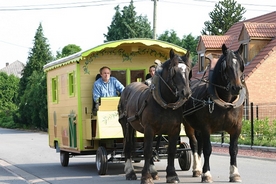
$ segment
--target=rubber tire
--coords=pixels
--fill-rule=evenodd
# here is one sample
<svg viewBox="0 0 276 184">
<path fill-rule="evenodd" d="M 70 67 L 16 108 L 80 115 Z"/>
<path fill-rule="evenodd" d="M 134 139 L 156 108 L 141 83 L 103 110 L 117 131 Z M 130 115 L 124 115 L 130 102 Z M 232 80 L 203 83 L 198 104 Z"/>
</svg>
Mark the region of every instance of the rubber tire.
<svg viewBox="0 0 276 184">
<path fill-rule="evenodd" d="M 99 175 L 105 175 L 107 172 L 108 165 L 107 156 L 107 152 L 105 148 L 101 146 L 97 149 L 96 158 L 96 164 L 97 170 Z"/>
<path fill-rule="evenodd" d="M 188 171 L 190 169 L 191 165 L 191 159 L 192 155 L 191 150 L 186 150 L 181 152 L 179 157 L 178 159 L 179 165 L 181 169 L 181 170 L 186 171 Z M 188 149 L 190 148 L 189 144 L 188 144 L 184 142 L 185 143 L 181 143 L 180 148 L 184 148 Z"/>
<path fill-rule="evenodd" d="M 69 153 L 65 151 L 60 151 L 60 162 L 63 167 L 67 167 L 69 163 Z"/>
</svg>

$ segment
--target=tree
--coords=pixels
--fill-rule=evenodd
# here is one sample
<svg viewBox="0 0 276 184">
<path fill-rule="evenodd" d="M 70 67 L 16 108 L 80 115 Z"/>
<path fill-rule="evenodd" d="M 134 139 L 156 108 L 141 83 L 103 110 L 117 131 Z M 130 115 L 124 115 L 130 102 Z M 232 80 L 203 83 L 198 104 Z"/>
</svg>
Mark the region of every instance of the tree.
<svg viewBox="0 0 276 184">
<path fill-rule="evenodd" d="M 174 44 L 182 47 L 181 43 L 181 39 L 177 36 L 177 34 L 174 30 L 168 31 L 167 29 L 164 33 L 159 36 L 158 35 L 158 40 L 166 41 L 167 42 L 172 43 Z"/>
<path fill-rule="evenodd" d="M 19 83 L 19 89 L 18 93 L 19 97 L 17 101 L 18 107 L 18 111 L 15 115 L 14 121 L 18 123 L 27 126 L 33 126 L 31 127 L 37 126 L 33 123 L 36 121 L 40 121 L 42 120 L 35 119 L 37 111 L 37 108 L 42 109 L 46 107 L 38 105 L 34 106 L 36 100 L 33 95 L 28 95 L 32 93 L 32 90 L 38 90 L 28 86 L 34 83 L 42 85 L 41 88 L 42 91 L 36 91 L 41 94 L 38 99 L 43 101 L 48 99 L 42 94 L 46 94 L 46 83 L 41 82 L 42 78 L 43 68 L 44 65 L 53 60 L 53 57 L 50 50 L 47 38 L 44 37 L 43 30 L 41 23 L 40 23 L 34 38 L 34 47 L 30 50 L 27 63 L 23 70 L 22 77 Z M 35 77 L 32 75 L 38 75 L 41 77 Z M 39 74 L 33 74 L 34 72 Z M 42 127 L 37 127 L 40 128 Z"/>
<path fill-rule="evenodd" d="M 198 59 L 197 52 L 197 47 L 199 39 L 199 37 L 194 37 L 190 34 L 188 35 L 184 35 L 181 42 L 181 46 L 186 49 L 190 51 L 190 57 L 192 60 L 192 66 L 194 66 Z"/>
<path fill-rule="evenodd" d="M 232 25 L 242 20 L 244 20 L 243 15 L 246 11 L 244 7 L 243 7 L 234 0 L 222 0 L 224 1 L 219 1 L 215 6 L 214 10 L 213 11 L 209 13 L 209 15 L 211 19 L 210 21 L 205 21 L 204 23 L 205 27 L 202 29 L 201 33 L 204 35 L 221 35 L 225 34 Z"/>
<path fill-rule="evenodd" d="M 190 34 L 186 36 L 184 35 L 182 39 L 180 39 L 177 35 L 177 33 L 173 30 L 169 31 L 167 29 L 164 33 L 159 36 L 158 35 L 158 40 L 166 41 L 167 42 L 172 43 L 186 49 L 190 52 L 190 57 L 192 60 L 193 65 L 196 63 L 197 59 L 197 53 L 196 48 L 198 43 L 199 37 L 194 37 Z"/>
<path fill-rule="evenodd" d="M 57 51 L 56 59 L 58 59 L 74 54 L 82 50 L 83 49 L 79 48 L 81 47 L 74 44 L 68 44 L 67 46 L 63 47 L 62 51 L 60 52 L 61 51 Z"/>
<path fill-rule="evenodd" d="M 131 0 L 131 1 L 129 6 L 125 6 L 121 12 L 120 13 L 120 9 L 119 5 L 114 8 L 116 12 L 115 13 L 112 20 L 111 24 L 108 28 L 108 32 L 104 35 L 106 39 L 104 42 L 118 40 L 122 39 L 137 38 L 152 38 L 153 36 L 153 32 L 151 29 L 150 23 L 148 20 L 146 16 L 137 16 L 134 5 L 133 4 L 133 0 Z"/>
<path fill-rule="evenodd" d="M 15 128 L 16 128 L 16 126 L 13 120 L 13 114 L 17 109 L 17 107 L 15 103 L 15 100 L 17 96 L 18 90 L 19 78 L 13 75 L 8 75 L 4 72 L 0 72 L 0 127 Z"/>
</svg>

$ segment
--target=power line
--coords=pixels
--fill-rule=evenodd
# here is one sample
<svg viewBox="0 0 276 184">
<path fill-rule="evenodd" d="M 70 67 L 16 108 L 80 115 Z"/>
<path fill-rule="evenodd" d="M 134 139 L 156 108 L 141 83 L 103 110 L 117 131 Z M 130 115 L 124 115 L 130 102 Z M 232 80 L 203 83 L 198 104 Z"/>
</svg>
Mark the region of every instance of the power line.
<svg viewBox="0 0 276 184">
<path fill-rule="evenodd" d="M 61 3 L 49 4 L 33 5 L 29 5 L 9 6 L 4 6 L 0 7 L 0 11 L 26 11 L 37 10 L 58 9 L 79 8 L 82 8 L 96 6 L 104 6 L 114 4 L 129 4 L 129 0 L 124 1 L 120 0 L 121 1 L 107 0 L 99 0 L 95 1 L 79 2 Z M 197 6 L 201 7 L 207 5 L 198 4 L 198 2 L 203 2 L 210 3 L 211 7 L 211 4 L 218 3 L 218 1 L 212 0 L 191 0 L 195 2 L 196 3 L 187 3 L 187 1 L 166 0 L 159 0 L 159 3 L 166 2 L 164 3 L 179 4 Z M 271 5 L 265 4 L 259 5 L 261 4 L 245 3 L 238 3 L 242 5 L 261 7 L 259 6 L 266 7 L 276 7 L 276 5 Z M 148 2 L 150 0 L 134 0 L 132 1 L 138 3 L 147 1 Z M 253 11 L 263 11 L 265 10 L 261 10 L 251 9 Z"/>
<path fill-rule="evenodd" d="M 98 0 L 100 1 L 82 2 L 65 3 L 55 4 L 50 4 L 32 5 L 28 5 L 12 6 L 0 7 L 0 11 L 19 11 L 38 10 L 57 9 L 78 8 L 82 8 L 94 6 L 102 6 L 114 4 L 129 4 L 129 0 L 125 1 L 104 0 L 103 0 Z M 132 1 L 134 2 L 149 1 L 147 0 L 135 0 L 137 1 Z"/>
<path fill-rule="evenodd" d="M 24 48 L 28 48 L 29 49 L 31 47 L 28 47 L 16 44 L 8 42 L 1 40 L 0 41 L 0 42 L 11 45 Z"/>
</svg>

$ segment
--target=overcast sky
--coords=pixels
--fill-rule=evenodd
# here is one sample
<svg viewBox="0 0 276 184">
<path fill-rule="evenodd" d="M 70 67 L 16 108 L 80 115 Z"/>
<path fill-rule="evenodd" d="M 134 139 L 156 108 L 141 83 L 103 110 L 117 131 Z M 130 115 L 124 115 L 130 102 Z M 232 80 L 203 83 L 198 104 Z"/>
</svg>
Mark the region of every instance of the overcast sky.
<svg viewBox="0 0 276 184">
<path fill-rule="evenodd" d="M 61 1 L 51 0 L 0 0 L 0 68 L 4 68 L 6 63 L 11 63 L 17 60 L 26 63 L 29 51 L 33 46 L 34 35 L 41 21 L 44 32 L 44 36 L 48 39 L 52 53 L 56 56 L 56 51 L 61 49 L 68 44 L 75 44 L 86 50 L 102 44 L 105 39 L 103 35 L 107 33 L 107 28 L 110 24 L 115 13 L 114 7 L 119 5 L 121 10 L 125 7 L 129 5 L 130 0 L 65 0 Z M 204 26 L 204 22 L 210 19 L 208 14 L 213 10 L 218 0 L 158 0 L 157 5 L 157 25 L 157 36 L 163 33 L 167 30 L 175 30 L 180 38 L 191 33 L 194 36 L 198 36 Z M 276 10 L 276 1 L 268 0 L 236 0 L 248 11 L 243 15 L 247 19 L 262 15 Z M 153 0 L 134 0 L 135 11 L 140 15 L 147 16 L 152 26 L 153 20 Z"/>
</svg>

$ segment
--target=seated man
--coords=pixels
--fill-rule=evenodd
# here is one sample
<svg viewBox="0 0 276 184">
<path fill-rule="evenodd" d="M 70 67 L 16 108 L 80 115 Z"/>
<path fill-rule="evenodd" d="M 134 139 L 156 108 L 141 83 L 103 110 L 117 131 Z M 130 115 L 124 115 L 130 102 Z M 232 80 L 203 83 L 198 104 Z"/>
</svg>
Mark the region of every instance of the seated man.
<svg viewBox="0 0 276 184">
<path fill-rule="evenodd" d="M 155 65 L 151 65 L 149 68 L 149 72 L 146 76 L 145 84 L 149 86 L 151 85 L 153 75 L 155 74 L 155 67 L 156 69 Z"/>
<path fill-rule="evenodd" d="M 101 77 L 97 80 L 95 82 L 93 88 L 93 99 L 96 104 L 95 103 L 95 107 L 93 110 L 93 114 L 95 114 L 94 112 L 98 110 L 99 104 L 99 98 L 102 97 L 111 97 L 118 96 L 118 92 L 120 94 L 124 90 L 124 86 L 114 77 L 111 77 L 111 71 L 109 67 L 105 66 L 100 69 L 100 73 Z"/>
<path fill-rule="evenodd" d="M 152 77 L 155 73 L 155 65 L 151 65 L 149 68 L 149 72 L 146 76 L 146 80 Z"/>
</svg>

